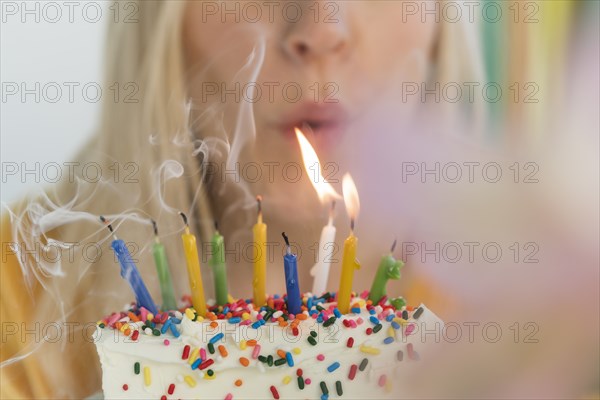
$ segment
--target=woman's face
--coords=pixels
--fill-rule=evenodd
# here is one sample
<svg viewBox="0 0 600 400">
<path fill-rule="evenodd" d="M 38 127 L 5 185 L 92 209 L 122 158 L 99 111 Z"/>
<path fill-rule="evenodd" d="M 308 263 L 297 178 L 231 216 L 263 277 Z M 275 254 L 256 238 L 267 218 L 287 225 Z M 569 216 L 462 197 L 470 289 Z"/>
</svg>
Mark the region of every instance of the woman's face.
<svg viewBox="0 0 600 400">
<path fill-rule="evenodd" d="M 380 119 L 386 100 L 397 101 L 401 108 L 390 111 L 393 117 L 407 114 L 402 110 L 402 81 L 421 82 L 425 79 L 429 58 L 433 49 L 436 24 L 432 16 L 424 23 L 419 15 L 408 13 L 402 1 L 365 1 L 231 2 L 193 1 L 188 4 L 184 19 L 184 42 L 189 92 L 193 100 L 197 118 L 213 114 L 206 111 L 224 110 L 224 129 L 232 148 L 245 145 L 238 158 L 236 150 L 229 153 L 242 168 L 249 162 L 256 162 L 261 168 L 261 178 L 250 184 L 252 193 L 261 193 L 272 202 L 286 204 L 286 209 L 303 208 L 319 201 L 307 178 L 295 182 L 296 168 L 287 163 L 302 165 L 298 144 L 293 128 L 301 126 L 315 149 L 328 176 L 340 182 L 333 185 L 340 191 L 343 172 L 352 171 L 351 161 L 357 164 L 356 154 L 364 149 L 366 141 L 377 145 L 376 132 L 369 131 L 369 120 Z M 251 137 L 253 123 L 256 129 L 256 138 Z M 256 176 L 255 170 L 248 168 L 247 173 Z M 220 126 L 213 131 L 218 135 Z"/>
</svg>

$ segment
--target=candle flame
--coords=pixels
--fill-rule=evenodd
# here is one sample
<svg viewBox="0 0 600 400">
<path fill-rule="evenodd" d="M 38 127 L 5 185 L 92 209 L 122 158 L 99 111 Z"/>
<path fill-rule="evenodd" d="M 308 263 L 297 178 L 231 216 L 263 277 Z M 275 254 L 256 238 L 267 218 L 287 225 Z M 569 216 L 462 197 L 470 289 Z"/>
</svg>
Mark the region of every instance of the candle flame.
<svg viewBox="0 0 600 400">
<path fill-rule="evenodd" d="M 346 207 L 347 212 L 351 220 L 353 221 L 357 218 L 360 208 L 360 203 L 357 189 L 353 180 L 349 173 L 346 173 L 343 177 L 342 185 L 344 202 Z"/>
<path fill-rule="evenodd" d="M 315 151 L 305 136 L 300 129 L 295 128 L 295 132 L 299 143 L 304 163 L 304 165 L 310 180 L 318 195 L 322 204 L 330 200 L 340 199 L 341 197 L 330 184 L 326 181 L 321 172 L 321 164 Z M 319 167 L 318 176 L 315 177 L 311 170 L 315 165 Z"/>
</svg>

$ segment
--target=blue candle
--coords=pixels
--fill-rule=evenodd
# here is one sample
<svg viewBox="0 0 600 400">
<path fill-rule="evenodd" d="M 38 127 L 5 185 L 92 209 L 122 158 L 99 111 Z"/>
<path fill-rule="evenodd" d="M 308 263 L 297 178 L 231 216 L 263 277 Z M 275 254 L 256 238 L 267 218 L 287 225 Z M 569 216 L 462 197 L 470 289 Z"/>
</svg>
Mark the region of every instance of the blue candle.
<svg viewBox="0 0 600 400">
<path fill-rule="evenodd" d="M 282 233 L 287 247 L 284 257 L 284 267 L 287 295 L 287 306 L 288 312 L 295 315 L 301 313 L 301 307 L 302 301 L 299 287 L 297 265 L 297 256 L 291 252 L 289 240 L 285 233 Z"/>
<path fill-rule="evenodd" d="M 113 234 L 114 239 L 110 245 L 117 256 L 121 267 L 121 275 L 129 284 L 135 295 L 138 306 L 145 308 L 154 314 L 158 314 L 158 309 L 149 293 L 131 256 L 124 241 L 119 239 Z M 108 224 L 109 231 L 113 232 L 112 225 Z M 107 222 L 104 217 L 99 217 L 103 222 Z"/>
</svg>

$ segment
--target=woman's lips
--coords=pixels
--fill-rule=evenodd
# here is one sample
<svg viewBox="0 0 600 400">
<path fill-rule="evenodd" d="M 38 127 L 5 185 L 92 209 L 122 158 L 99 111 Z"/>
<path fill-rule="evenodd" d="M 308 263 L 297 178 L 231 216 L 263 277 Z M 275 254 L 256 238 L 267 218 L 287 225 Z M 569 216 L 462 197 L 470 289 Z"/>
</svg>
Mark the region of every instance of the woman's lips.
<svg viewBox="0 0 600 400">
<path fill-rule="evenodd" d="M 337 104 L 307 104 L 301 105 L 290 113 L 279 126 L 282 133 L 291 140 L 296 141 L 296 137 L 294 132 L 294 128 L 299 128 L 313 141 L 317 147 L 329 146 L 339 142 L 346 129 L 348 123 L 349 115 L 342 106 Z"/>
</svg>

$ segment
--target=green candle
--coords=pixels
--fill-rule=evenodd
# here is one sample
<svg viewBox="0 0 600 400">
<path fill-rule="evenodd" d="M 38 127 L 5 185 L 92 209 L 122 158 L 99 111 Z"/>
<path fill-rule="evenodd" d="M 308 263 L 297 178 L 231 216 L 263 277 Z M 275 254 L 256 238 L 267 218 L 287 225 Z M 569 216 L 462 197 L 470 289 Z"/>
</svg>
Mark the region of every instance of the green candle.
<svg viewBox="0 0 600 400">
<path fill-rule="evenodd" d="M 152 220 L 155 236 L 155 243 L 153 247 L 153 254 L 157 271 L 163 302 L 163 310 L 176 310 L 177 308 L 173 287 L 164 245 L 159 240 L 156 222 Z"/>
<path fill-rule="evenodd" d="M 403 261 L 395 259 L 392 254 L 396 244 L 396 241 L 395 241 L 389 254 L 383 256 L 381 260 L 374 278 L 372 286 L 369 295 L 369 299 L 376 303 L 384 296 L 386 295 L 386 287 L 388 279 L 392 279 L 396 280 L 399 279 L 401 275 L 400 270 L 404 265 Z"/>
<path fill-rule="evenodd" d="M 225 256 L 224 239 L 217 229 L 214 234 L 211 242 L 212 250 L 212 256 L 209 264 L 212 268 L 214 277 L 216 300 L 218 305 L 224 305 L 228 303 L 228 289 Z"/>
</svg>

